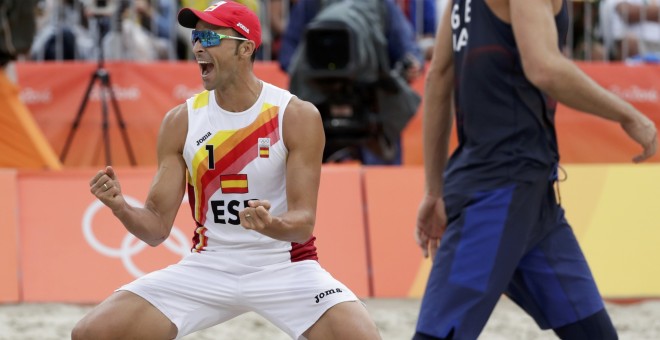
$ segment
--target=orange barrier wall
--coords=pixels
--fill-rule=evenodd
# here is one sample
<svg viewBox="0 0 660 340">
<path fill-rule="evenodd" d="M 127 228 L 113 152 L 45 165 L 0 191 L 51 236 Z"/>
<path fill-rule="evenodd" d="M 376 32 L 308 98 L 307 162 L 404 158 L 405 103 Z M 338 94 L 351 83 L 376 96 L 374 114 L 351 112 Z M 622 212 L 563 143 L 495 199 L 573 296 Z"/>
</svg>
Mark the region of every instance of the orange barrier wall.
<svg viewBox="0 0 660 340">
<path fill-rule="evenodd" d="M 17 174 L 16 170 L 6 169 L 0 169 L 0 272 L 0 303 L 9 302 L 19 302 L 19 274 L 18 241 L 18 206 L 16 200 L 18 193 L 16 179 Z"/>
<path fill-rule="evenodd" d="M 568 180 L 560 184 L 562 203 L 566 210 L 568 220 L 571 224 L 588 260 L 603 297 L 630 299 L 660 296 L 660 267 L 656 264 L 660 254 L 657 244 L 660 239 L 660 187 L 660 164 L 644 164 L 640 165 L 566 165 Z M 365 181 L 374 276 L 375 296 L 384 297 L 420 297 L 423 293 L 430 268 L 430 261 L 422 259 L 421 251 L 414 242 L 413 234 L 417 209 L 423 190 L 423 170 L 419 168 L 366 168 Z"/>
<path fill-rule="evenodd" d="M 423 194 L 423 176 L 420 168 L 405 168 L 395 169 L 388 167 L 365 167 L 364 172 L 365 177 L 366 199 L 368 203 L 368 218 L 369 236 L 371 243 L 375 296 L 384 297 L 394 297 L 407 296 L 411 286 L 411 278 L 415 277 L 422 261 L 421 251 L 416 247 L 413 236 L 414 226 L 417 211 L 416 207 Z"/>
<path fill-rule="evenodd" d="M 170 238 L 161 246 L 154 248 L 149 247 L 133 238 L 109 211 L 89 193 L 88 182 L 95 172 L 90 170 L 70 170 L 59 172 L 22 172 L 19 176 L 20 233 L 21 237 L 20 249 L 23 301 L 28 302 L 60 301 L 75 302 L 98 302 L 120 286 L 143 274 L 166 266 L 176 261 L 189 252 L 193 226 L 187 199 L 182 203 Z M 319 259 L 325 268 L 362 296 L 368 295 L 366 259 L 359 168 L 324 168 L 319 201 L 318 222 L 315 233 L 318 238 Z M 140 205 L 144 202 L 153 174 L 151 169 L 119 168 L 117 172 L 122 184 L 122 189 L 130 204 Z M 17 283 L 15 276 L 2 276 L 8 280 Z"/>
<path fill-rule="evenodd" d="M 190 210 L 186 204 L 182 204 L 171 237 L 165 246 L 153 248 L 137 242 L 102 204 L 90 194 L 88 184 L 95 171 L 75 171 L 21 173 L 19 180 L 20 229 L 21 239 L 20 255 L 22 260 L 23 292 L 24 302 L 70 301 L 75 302 L 97 302 L 121 285 L 146 272 L 161 268 L 176 261 L 191 248 L 189 238 L 194 227 L 190 220 Z M 142 205 L 150 184 L 153 170 L 117 169 L 126 198 L 135 205 Z"/>
<path fill-rule="evenodd" d="M 145 273 L 175 262 L 189 251 L 192 227 L 188 202 L 182 203 L 169 241 L 156 248 L 151 248 L 137 241 L 88 191 L 88 181 L 95 170 L 23 171 L 2 170 L 0 174 L 0 214 L 0 276 L 0 302 L 98 302 L 119 286 Z M 422 169 L 418 167 L 383 167 L 325 166 L 323 169 L 315 234 L 318 238 L 319 260 L 327 270 L 363 297 L 418 297 L 422 295 L 430 268 L 430 261 L 423 259 L 413 237 L 416 214 L 423 187 Z M 660 297 L 660 269 L 655 262 L 660 256 L 657 241 L 660 237 L 660 197 L 660 164 L 636 165 L 567 165 L 568 180 L 561 183 L 561 197 L 569 219 L 588 259 L 603 296 L 610 298 L 635 298 Z M 117 168 L 125 195 L 132 204 L 142 204 L 154 171 L 149 169 Z"/>
<path fill-rule="evenodd" d="M 127 131 L 139 165 L 154 165 L 156 138 L 161 120 L 167 111 L 202 89 L 197 64 L 185 63 L 108 63 L 107 68 L 117 95 L 122 116 L 127 125 Z M 22 98 L 32 112 L 39 126 L 55 151 L 60 154 L 96 63 L 32 63 L 24 62 L 17 65 Z M 629 141 L 617 124 L 574 111 L 560 105 L 557 115 L 557 126 L 562 160 L 567 163 L 605 163 L 629 161 L 637 150 L 636 145 Z M 660 66 L 654 65 L 631 66 L 622 64 L 579 63 L 580 68 L 603 86 L 623 97 L 660 124 Z M 65 165 L 72 166 L 104 165 L 105 159 L 101 129 L 101 113 L 98 85 L 93 90 L 89 104 L 84 112 Z M 421 108 L 403 133 L 404 163 L 408 165 L 422 165 Z M 129 165 L 114 113 L 110 110 L 110 139 L 113 165 Z M 275 63 L 255 63 L 255 73 L 266 81 L 287 89 L 288 79 Z M 424 81 L 423 76 L 412 85 L 419 93 L 423 95 Z M 654 163 L 660 161 L 660 155 L 653 158 Z M 453 147 L 457 138 L 452 137 Z"/>
<path fill-rule="evenodd" d="M 599 285 L 602 295 L 611 298 L 633 299 L 641 297 L 660 297 L 660 267 L 658 263 L 660 252 L 658 245 L 660 238 L 660 172 L 660 165 L 652 164 L 624 165 L 579 165 L 567 166 L 568 180 L 561 184 L 561 194 L 567 210 L 567 217 L 571 223 Z"/>
<path fill-rule="evenodd" d="M 364 199 L 362 192 L 360 168 L 356 166 L 323 167 L 317 210 L 317 218 L 314 233 L 317 238 L 318 255 L 320 264 L 335 277 L 347 285 L 359 296 L 367 297 L 373 294 L 370 290 L 369 264 L 367 260 L 366 231 L 364 224 Z"/>
</svg>

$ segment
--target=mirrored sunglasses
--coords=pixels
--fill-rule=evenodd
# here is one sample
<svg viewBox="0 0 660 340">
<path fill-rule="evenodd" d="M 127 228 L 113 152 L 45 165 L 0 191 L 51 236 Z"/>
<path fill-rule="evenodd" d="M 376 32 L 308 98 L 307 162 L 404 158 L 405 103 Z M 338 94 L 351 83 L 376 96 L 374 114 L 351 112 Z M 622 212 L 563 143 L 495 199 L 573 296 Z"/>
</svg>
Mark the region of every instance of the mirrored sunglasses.
<svg viewBox="0 0 660 340">
<path fill-rule="evenodd" d="M 248 39 L 240 37 L 231 36 L 220 34 L 210 30 L 201 30 L 203 31 L 196 30 L 192 30 L 191 41 L 193 45 L 198 40 L 200 41 L 201 45 L 205 48 L 211 47 L 219 45 L 222 39 L 231 39 L 235 40 L 248 41 Z"/>
</svg>

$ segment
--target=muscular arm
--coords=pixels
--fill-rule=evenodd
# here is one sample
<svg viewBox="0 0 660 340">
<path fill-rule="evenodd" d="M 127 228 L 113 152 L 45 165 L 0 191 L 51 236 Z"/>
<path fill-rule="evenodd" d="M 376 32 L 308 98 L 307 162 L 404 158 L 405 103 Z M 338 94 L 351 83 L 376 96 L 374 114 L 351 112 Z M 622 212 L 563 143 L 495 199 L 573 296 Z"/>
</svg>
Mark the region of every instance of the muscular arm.
<svg viewBox="0 0 660 340">
<path fill-rule="evenodd" d="M 287 107 L 283 120 L 283 140 L 288 150 L 288 156 L 286 166 L 286 175 L 287 211 L 279 216 L 271 216 L 267 211 L 270 207 L 269 202 L 262 206 L 254 206 L 261 205 L 263 201 L 250 201 L 250 207 L 239 213 L 242 224 L 245 228 L 252 229 L 272 238 L 288 242 L 304 243 L 311 237 L 315 223 L 318 189 L 319 191 L 322 156 L 325 140 L 320 114 L 316 108 L 310 103 L 293 98 Z M 246 214 L 250 214 L 251 218 L 246 218 Z"/>
<path fill-rule="evenodd" d="M 450 10 L 445 10 L 443 18 L 437 32 L 437 40 L 434 47 L 433 57 L 426 78 L 423 113 L 423 146 L 424 164 L 426 183 L 426 194 L 435 197 L 442 197 L 443 182 L 442 175 L 447 161 L 450 135 L 452 124 L 451 104 L 453 90 L 454 70 L 451 31 L 450 24 Z"/>
<path fill-rule="evenodd" d="M 653 155 L 657 143 L 654 124 L 631 105 L 600 86 L 579 69 L 575 64 L 560 53 L 556 27 L 554 20 L 554 12 L 551 0 L 510 0 L 510 14 L 515 37 L 522 60 L 524 71 L 528 79 L 537 87 L 561 103 L 581 111 L 620 123 L 629 136 L 644 148 L 644 153 L 636 157 L 634 161 L 641 161 Z"/>
<path fill-rule="evenodd" d="M 169 235 L 176 215 L 181 204 L 185 189 L 185 175 L 186 167 L 182 155 L 182 151 L 187 131 L 187 114 L 185 105 L 181 105 L 171 111 L 165 116 L 159 132 L 157 149 L 158 159 L 158 168 L 143 208 L 134 207 L 124 203 L 112 211 L 130 232 L 140 239 L 152 246 L 156 246 L 164 241 Z"/>
<path fill-rule="evenodd" d="M 417 216 L 415 235 L 416 242 L 422 250 L 424 256 L 434 258 L 446 226 L 446 216 L 443 195 L 443 174 L 447 161 L 450 135 L 452 123 L 451 105 L 453 89 L 454 73 L 452 42 L 450 23 L 450 10 L 446 10 L 437 33 L 437 40 L 434 48 L 433 57 L 426 78 L 424 101 L 423 130 L 425 185 L 425 194 L 420 204 Z M 452 2 L 448 2 L 449 7 Z"/>
</svg>

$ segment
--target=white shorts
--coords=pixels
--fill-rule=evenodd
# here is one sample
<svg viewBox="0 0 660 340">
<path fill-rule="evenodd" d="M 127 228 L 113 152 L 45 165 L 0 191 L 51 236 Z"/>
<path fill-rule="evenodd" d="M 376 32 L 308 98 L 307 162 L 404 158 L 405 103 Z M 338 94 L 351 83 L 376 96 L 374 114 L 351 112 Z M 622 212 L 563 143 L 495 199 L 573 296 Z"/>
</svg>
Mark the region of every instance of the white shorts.
<svg viewBox="0 0 660 340">
<path fill-rule="evenodd" d="M 290 263 L 277 264 L 261 268 L 253 272 L 237 275 L 220 269 L 212 263 L 215 255 L 200 253 L 193 253 L 174 265 L 148 274 L 118 289 L 132 292 L 145 299 L 157 308 L 178 327 L 177 339 L 196 331 L 216 325 L 249 311 L 256 312 L 290 335 L 294 339 L 298 339 L 331 307 L 341 302 L 358 300 L 355 294 L 321 267 L 318 262 L 312 260 Z"/>
</svg>

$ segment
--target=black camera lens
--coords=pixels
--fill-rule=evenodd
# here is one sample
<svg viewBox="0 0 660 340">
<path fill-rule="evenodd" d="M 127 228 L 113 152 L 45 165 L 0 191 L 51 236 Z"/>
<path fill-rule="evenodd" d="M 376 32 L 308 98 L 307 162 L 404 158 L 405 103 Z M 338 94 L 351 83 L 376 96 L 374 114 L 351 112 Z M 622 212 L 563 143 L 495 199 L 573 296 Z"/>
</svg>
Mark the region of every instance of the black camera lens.
<svg viewBox="0 0 660 340">
<path fill-rule="evenodd" d="M 350 61 L 350 39 L 348 31 L 336 29 L 330 30 L 309 30 L 307 37 L 307 59 L 312 69 L 317 70 L 327 70 L 331 71 L 340 70 L 347 68 Z"/>
</svg>

